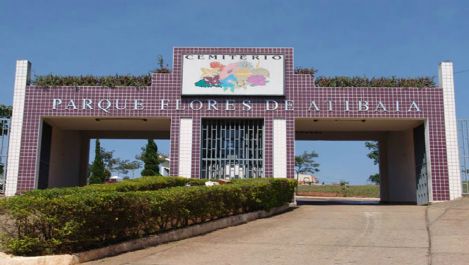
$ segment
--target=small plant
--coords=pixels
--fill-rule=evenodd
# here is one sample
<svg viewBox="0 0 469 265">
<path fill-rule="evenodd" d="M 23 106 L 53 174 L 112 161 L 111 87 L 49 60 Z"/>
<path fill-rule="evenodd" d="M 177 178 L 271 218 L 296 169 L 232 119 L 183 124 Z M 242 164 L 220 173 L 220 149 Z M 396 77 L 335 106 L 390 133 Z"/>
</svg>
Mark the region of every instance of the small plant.
<svg viewBox="0 0 469 265">
<path fill-rule="evenodd" d="M 311 77 L 315 77 L 315 75 L 318 71 L 317 69 L 310 67 L 296 67 L 294 71 L 295 74 L 307 74 L 313 76 Z"/>
<path fill-rule="evenodd" d="M 154 70 L 154 72 L 159 73 L 170 73 L 170 70 L 167 64 L 164 63 L 164 60 L 162 55 L 158 55 L 157 60 L 157 62 L 158 68 Z"/>
<path fill-rule="evenodd" d="M 347 197 L 348 194 L 349 184 L 347 181 L 342 181 L 344 180 L 340 181 L 341 193 L 343 197 Z"/>
</svg>

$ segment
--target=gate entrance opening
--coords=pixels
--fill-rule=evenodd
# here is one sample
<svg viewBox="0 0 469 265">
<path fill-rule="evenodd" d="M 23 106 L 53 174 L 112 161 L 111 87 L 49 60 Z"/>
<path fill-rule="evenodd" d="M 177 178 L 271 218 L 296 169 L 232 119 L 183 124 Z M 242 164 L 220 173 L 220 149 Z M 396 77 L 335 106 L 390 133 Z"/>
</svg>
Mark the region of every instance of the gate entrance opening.
<svg viewBox="0 0 469 265">
<path fill-rule="evenodd" d="M 299 184 L 297 191 L 297 195 L 302 196 L 329 197 L 350 197 L 379 198 L 379 163 L 378 146 L 377 142 L 371 141 L 321 141 L 317 140 L 313 141 L 301 140 L 295 142 L 295 171 Z M 313 163 L 308 163 L 309 157 L 312 157 Z"/>
<path fill-rule="evenodd" d="M 380 191 L 380 198 L 382 202 L 406 203 L 414 203 L 423 204 L 428 203 L 429 193 L 426 152 L 426 143 L 424 120 L 404 120 L 366 119 L 324 119 L 302 118 L 295 120 L 295 140 L 325 140 L 329 141 L 342 140 L 378 141 L 379 145 L 380 162 L 379 167 L 379 172 L 381 180 Z"/>
<path fill-rule="evenodd" d="M 37 185 L 39 189 L 54 187 L 82 186 L 87 184 L 90 146 L 90 139 L 170 139 L 170 118 L 164 118 L 151 119 L 141 118 L 61 118 L 51 117 L 43 119 L 42 127 L 39 169 L 39 175 Z"/>
</svg>

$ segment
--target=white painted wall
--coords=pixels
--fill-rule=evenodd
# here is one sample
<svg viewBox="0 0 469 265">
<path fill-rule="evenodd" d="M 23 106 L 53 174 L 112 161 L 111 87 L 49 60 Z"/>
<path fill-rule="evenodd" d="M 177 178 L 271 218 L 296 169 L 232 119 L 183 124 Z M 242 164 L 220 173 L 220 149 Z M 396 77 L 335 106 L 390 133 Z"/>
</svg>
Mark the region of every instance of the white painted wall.
<svg viewBox="0 0 469 265">
<path fill-rule="evenodd" d="M 21 142 L 24 109 L 25 93 L 27 83 L 30 79 L 31 71 L 31 65 L 29 61 L 25 60 L 18 60 L 16 64 L 16 69 L 13 104 L 13 110 L 11 124 L 11 129 L 9 141 L 9 147 L 7 165 L 7 170 L 5 194 L 7 196 L 11 196 L 15 195 L 17 188 Z"/>
<path fill-rule="evenodd" d="M 179 143 L 179 147 L 178 176 L 186 177 L 187 178 L 191 178 L 192 156 L 192 142 L 193 120 L 190 118 L 181 118 L 180 122 Z"/>
<path fill-rule="evenodd" d="M 455 104 L 454 89 L 453 66 L 452 62 L 445 61 L 440 63 L 439 70 L 439 79 L 440 85 L 443 89 L 444 110 L 445 126 L 445 132 L 447 153 L 450 199 L 452 200 L 462 196 L 462 192 L 460 171 L 457 134 L 457 126 Z"/>
<path fill-rule="evenodd" d="M 286 119 L 274 119 L 273 122 L 273 133 L 272 131 L 273 137 L 272 149 L 273 151 L 273 178 L 287 178 L 287 142 L 286 123 Z"/>
</svg>

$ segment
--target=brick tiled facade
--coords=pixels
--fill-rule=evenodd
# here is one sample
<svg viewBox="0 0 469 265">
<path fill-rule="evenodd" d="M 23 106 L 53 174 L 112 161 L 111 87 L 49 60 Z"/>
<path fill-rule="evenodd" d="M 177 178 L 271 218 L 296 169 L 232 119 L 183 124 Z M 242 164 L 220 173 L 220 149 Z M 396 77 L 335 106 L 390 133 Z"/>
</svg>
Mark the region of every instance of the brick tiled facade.
<svg viewBox="0 0 469 265">
<path fill-rule="evenodd" d="M 265 126 L 265 143 L 264 164 L 265 176 L 273 176 L 272 131 L 274 119 L 286 119 L 286 127 L 287 177 L 294 177 L 294 160 L 295 118 L 313 118 L 408 119 L 424 119 L 429 129 L 429 150 L 431 165 L 431 179 L 433 200 L 446 200 L 450 198 L 449 190 L 445 135 L 443 92 L 441 88 L 374 88 L 360 87 L 346 88 L 314 87 L 312 78 L 308 75 L 294 75 L 293 49 L 289 48 L 175 48 L 174 54 L 173 72 L 166 74 L 153 74 L 151 86 L 142 88 L 128 87 L 111 88 L 91 87 L 72 87 L 40 88 L 27 85 L 26 90 L 17 189 L 19 193 L 36 188 L 41 117 L 139 117 L 143 118 L 166 117 L 171 119 L 170 145 L 171 175 L 178 175 L 179 126 L 181 118 L 192 118 L 193 129 L 191 175 L 196 179 L 200 171 L 200 136 L 201 119 L 207 117 L 263 118 Z M 196 97 L 181 97 L 182 69 L 182 54 L 283 54 L 285 59 L 285 93 L 284 97 Z M 81 100 L 85 98 L 95 101 L 102 99 L 117 100 L 143 100 L 144 109 L 140 110 L 127 109 L 123 110 L 112 109 L 108 114 L 96 108 L 84 110 L 52 109 L 52 102 L 54 98 Z M 200 110 L 193 110 L 188 107 L 190 101 L 199 100 L 205 103 L 209 98 L 217 100 L 220 104 L 227 100 L 235 100 L 235 110 L 226 110 L 222 107 L 217 111 L 209 111 L 204 107 Z M 361 100 L 368 101 L 373 108 L 380 101 L 387 107 L 388 111 L 358 111 L 357 103 Z M 265 100 L 275 100 L 279 102 L 279 108 L 274 111 L 265 111 Z M 243 110 L 241 101 L 246 99 L 251 100 L 253 108 L 249 111 Z M 294 110 L 285 110 L 283 102 L 288 99 L 294 102 Z M 407 111 L 413 101 L 417 102 L 421 111 Z M 184 111 L 175 109 L 176 100 L 180 100 L 185 107 Z M 169 107 L 162 109 L 161 98 L 169 100 Z M 311 101 L 315 101 L 321 110 L 310 109 Z M 328 101 L 335 103 L 332 111 L 328 110 Z M 346 100 L 351 106 L 348 112 L 345 108 Z M 396 111 L 395 101 L 399 101 L 399 111 Z"/>
</svg>

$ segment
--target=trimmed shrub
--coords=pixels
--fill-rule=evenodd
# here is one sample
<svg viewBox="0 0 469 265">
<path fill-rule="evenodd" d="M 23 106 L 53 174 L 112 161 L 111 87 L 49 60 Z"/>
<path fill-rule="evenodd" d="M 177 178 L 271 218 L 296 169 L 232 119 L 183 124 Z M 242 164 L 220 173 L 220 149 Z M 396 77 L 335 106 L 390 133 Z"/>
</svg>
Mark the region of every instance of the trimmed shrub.
<svg viewBox="0 0 469 265">
<path fill-rule="evenodd" d="M 190 185 L 188 186 L 200 186 L 205 185 L 205 180 L 188 178 L 177 177 L 150 176 L 152 177 L 141 177 L 143 178 L 125 180 L 121 182 L 110 184 L 93 184 L 81 187 L 59 188 L 55 188 L 40 190 L 35 190 L 25 193 L 26 196 L 39 196 L 52 198 L 53 197 L 63 196 L 68 194 L 90 192 L 95 191 L 120 192 L 139 191 L 156 190 L 165 188 Z"/>
<path fill-rule="evenodd" d="M 108 191 L 126 192 L 131 191 L 143 191 L 163 189 L 165 188 L 190 185 L 188 186 L 201 186 L 205 185 L 206 180 L 189 178 L 177 177 L 149 176 L 151 177 L 143 177 L 136 179 L 131 179 L 120 182 L 113 184 L 105 184 L 89 185 L 82 188 L 86 189 Z"/>
<path fill-rule="evenodd" d="M 46 192 L 8 198 L 0 202 L 0 209 L 5 215 L 7 219 L 13 221 L 15 228 L 5 233 L 2 241 L 4 249 L 15 255 L 37 255 L 67 253 L 82 251 L 165 231 L 249 211 L 266 210 L 283 205 L 292 200 L 296 181 L 288 179 L 257 179 L 255 180 L 236 181 L 232 184 L 209 187 L 201 186 L 169 188 L 149 191 L 139 191 L 139 187 L 128 185 L 131 191 L 123 192 L 104 192 L 108 189 L 91 189 L 84 193 L 81 188 L 70 189 L 59 197 Z"/>
</svg>

